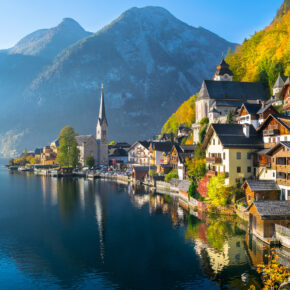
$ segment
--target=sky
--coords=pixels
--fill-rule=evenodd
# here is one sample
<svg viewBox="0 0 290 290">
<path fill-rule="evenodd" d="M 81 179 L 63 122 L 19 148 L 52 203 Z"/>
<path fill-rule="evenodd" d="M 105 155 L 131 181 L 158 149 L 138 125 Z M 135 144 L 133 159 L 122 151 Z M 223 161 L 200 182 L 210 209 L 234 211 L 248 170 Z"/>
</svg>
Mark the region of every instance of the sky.
<svg viewBox="0 0 290 290">
<path fill-rule="evenodd" d="M 283 1 L 284 0 L 150 0 L 52 0 L 0 0 L 0 49 L 9 48 L 16 44 L 21 38 L 38 29 L 53 27 L 57 25 L 66 17 L 70 17 L 76 20 L 83 27 L 88 31 L 95 32 L 112 21 L 125 11 L 131 7 L 160 6 L 165 8 L 171 12 L 175 17 L 192 26 L 201 26 L 232 42 L 240 43 L 246 38 L 270 24 Z"/>
</svg>

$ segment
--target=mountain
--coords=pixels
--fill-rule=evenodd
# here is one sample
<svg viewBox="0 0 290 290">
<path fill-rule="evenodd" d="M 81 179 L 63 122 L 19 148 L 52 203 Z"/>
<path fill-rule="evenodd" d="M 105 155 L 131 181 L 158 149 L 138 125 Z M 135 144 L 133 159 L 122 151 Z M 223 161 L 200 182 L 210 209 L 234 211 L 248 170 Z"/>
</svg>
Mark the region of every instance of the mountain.
<svg viewBox="0 0 290 290">
<path fill-rule="evenodd" d="M 8 50 L 8 54 L 20 54 L 25 55 L 38 56 L 47 59 L 54 59 L 56 55 L 69 46 L 86 37 L 92 34 L 92 33 L 86 31 L 74 20 L 70 18 L 64 18 L 62 22 L 58 26 L 48 29 L 41 29 L 34 32 L 28 35 L 19 41 L 15 46 Z"/>
<path fill-rule="evenodd" d="M 289 40 L 290 36 L 290 1 L 286 0 L 278 11 L 276 16 L 272 23 L 264 29 L 256 33 L 249 39 L 244 41 L 242 45 L 238 46 L 235 52 L 228 55 L 226 60 L 234 74 L 234 80 L 243 81 L 261 81 L 268 89 L 268 94 L 270 95 L 272 87 L 276 80 L 279 73 L 283 76 L 290 76 L 290 64 L 289 60 L 290 50 L 290 44 Z"/>
<path fill-rule="evenodd" d="M 290 74 L 289 58 L 290 52 L 289 36 L 290 24 L 290 14 L 289 10 L 290 6 L 290 0 L 285 0 L 276 15 L 276 16 L 271 25 L 254 35 L 248 40 L 244 41 L 242 45 L 237 47 L 235 52 L 230 53 L 227 55 L 226 60 L 230 65 L 230 69 L 234 72 L 234 80 L 241 81 L 261 81 L 269 89 L 268 92 L 270 95 L 270 90 L 276 80 L 279 73 L 289 76 Z M 194 102 L 196 95 L 190 98 L 181 105 L 168 119 L 164 124 L 161 131 L 163 133 L 177 133 L 178 126 L 183 123 L 189 126 L 193 121 L 195 117 L 195 109 Z"/>
<path fill-rule="evenodd" d="M 158 7 L 146 7 L 144 8 L 133 8 L 125 12 L 116 20 L 96 33 L 82 39 L 73 45 L 63 49 L 61 53 L 57 55 L 52 64 L 47 67 L 28 84 L 22 96 L 26 113 L 20 115 L 18 110 L 14 111 L 8 127 L 0 118 L 2 135 L 11 140 L 10 136 L 7 132 L 15 129 L 19 136 L 16 143 L 18 151 L 25 146 L 30 148 L 45 145 L 55 138 L 62 127 L 68 124 L 72 125 L 81 134 L 94 134 L 98 111 L 101 84 L 104 84 L 105 98 L 110 138 L 116 140 L 120 140 L 132 142 L 137 139 L 149 138 L 160 130 L 161 125 L 184 100 L 198 90 L 203 79 L 211 77 L 222 56 L 229 48 L 234 49 L 235 45 L 221 38 L 215 34 L 201 27 L 196 28 L 188 25 L 177 19 L 165 9 Z M 39 55 L 36 48 L 33 53 Z"/>
</svg>

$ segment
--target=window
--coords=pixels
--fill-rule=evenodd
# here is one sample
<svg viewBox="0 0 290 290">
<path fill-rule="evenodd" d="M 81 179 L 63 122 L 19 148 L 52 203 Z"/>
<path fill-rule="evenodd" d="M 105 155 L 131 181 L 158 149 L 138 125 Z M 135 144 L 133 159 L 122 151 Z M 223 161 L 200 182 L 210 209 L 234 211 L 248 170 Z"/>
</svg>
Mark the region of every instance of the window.
<svg viewBox="0 0 290 290">
<path fill-rule="evenodd" d="M 237 173 L 240 173 L 241 171 L 241 167 L 238 166 L 237 169 Z"/>
<path fill-rule="evenodd" d="M 213 139 L 213 145 L 215 145 L 215 139 Z"/>
<path fill-rule="evenodd" d="M 284 136 L 284 141 L 287 141 L 288 137 L 287 139 L 287 136 Z"/>
<path fill-rule="evenodd" d="M 247 159 L 251 159 L 251 153 L 247 153 Z"/>
<path fill-rule="evenodd" d="M 218 141 L 218 145 L 220 145 L 221 144 L 219 138 Z"/>
<path fill-rule="evenodd" d="M 250 173 L 251 173 L 251 167 L 247 167 L 247 172 Z"/>
<path fill-rule="evenodd" d="M 223 154 L 223 160 L 225 160 L 225 151 Z"/>
<path fill-rule="evenodd" d="M 273 172 L 273 178 L 275 178 L 275 172 Z"/>
<path fill-rule="evenodd" d="M 237 151 L 236 156 L 237 159 L 241 159 L 241 154 L 242 153 L 238 152 Z"/>
</svg>

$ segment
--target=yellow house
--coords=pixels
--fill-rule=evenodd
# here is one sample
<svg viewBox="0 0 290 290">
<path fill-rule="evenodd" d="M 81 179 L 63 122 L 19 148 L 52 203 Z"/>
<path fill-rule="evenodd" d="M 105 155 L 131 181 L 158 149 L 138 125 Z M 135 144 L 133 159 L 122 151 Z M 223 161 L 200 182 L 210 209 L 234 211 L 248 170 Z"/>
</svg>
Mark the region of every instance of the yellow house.
<svg viewBox="0 0 290 290">
<path fill-rule="evenodd" d="M 211 124 L 202 143 L 202 147 L 206 152 L 206 156 L 207 172 L 208 176 L 214 176 L 220 173 L 224 173 L 226 176 L 226 184 L 232 186 L 236 184 L 241 184 L 244 180 L 254 176 L 253 163 L 253 158 L 252 153 L 255 151 L 264 147 L 262 135 L 258 134 L 252 125 L 246 124 Z"/>
</svg>

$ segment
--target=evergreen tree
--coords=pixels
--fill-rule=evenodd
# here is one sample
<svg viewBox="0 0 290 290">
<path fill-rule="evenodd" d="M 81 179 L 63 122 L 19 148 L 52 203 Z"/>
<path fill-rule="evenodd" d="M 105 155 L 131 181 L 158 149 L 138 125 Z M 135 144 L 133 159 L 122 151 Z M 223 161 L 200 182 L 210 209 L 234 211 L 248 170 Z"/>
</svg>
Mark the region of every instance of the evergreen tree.
<svg viewBox="0 0 290 290">
<path fill-rule="evenodd" d="M 86 166 L 90 169 L 95 166 L 95 160 L 93 156 L 92 155 L 88 155 L 86 158 L 85 163 Z"/>
<path fill-rule="evenodd" d="M 58 164 L 62 167 L 77 167 L 79 163 L 79 150 L 77 147 L 77 143 L 75 138 L 77 134 L 71 126 L 66 126 L 60 131 L 59 138 L 59 145 L 57 159 Z"/>
</svg>

